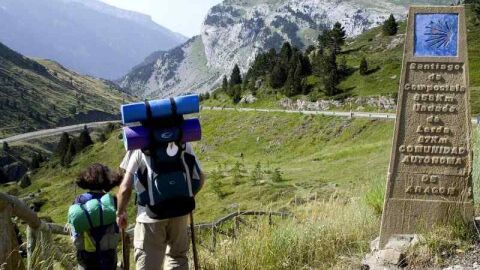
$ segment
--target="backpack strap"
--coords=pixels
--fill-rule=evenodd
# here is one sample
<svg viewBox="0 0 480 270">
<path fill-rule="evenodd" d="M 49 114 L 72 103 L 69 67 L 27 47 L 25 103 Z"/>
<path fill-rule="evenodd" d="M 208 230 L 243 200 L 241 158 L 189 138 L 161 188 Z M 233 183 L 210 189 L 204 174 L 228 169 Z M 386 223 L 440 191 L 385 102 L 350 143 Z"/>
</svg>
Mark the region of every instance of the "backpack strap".
<svg viewBox="0 0 480 270">
<path fill-rule="evenodd" d="M 91 217 L 87 210 L 85 208 L 83 204 L 79 204 L 81 208 L 85 215 L 86 215 L 87 219 L 90 229 L 93 229 L 94 225 L 93 227 L 93 221 L 92 223 Z"/>
</svg>

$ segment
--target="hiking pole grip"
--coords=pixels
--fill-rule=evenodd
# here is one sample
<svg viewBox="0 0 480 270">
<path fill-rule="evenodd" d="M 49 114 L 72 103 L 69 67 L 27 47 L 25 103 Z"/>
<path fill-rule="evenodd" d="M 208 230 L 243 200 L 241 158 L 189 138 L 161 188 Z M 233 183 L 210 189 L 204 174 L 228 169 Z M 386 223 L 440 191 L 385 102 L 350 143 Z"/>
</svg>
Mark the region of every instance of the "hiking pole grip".
<svg viewBox="0 0 480 270">
<path fill-rule="evenodd" d="M 129 239 L 125 232 L 125 229 L 121 229 L 121 233 L 122 249 L 122 269 L 125 270 L 129 270 L 130 263 L 129 260 Z"/>
<path fill-rule="evenodd" d="M 194 265 L 194 269 L 196 270 L 200 270 L 198 258 L 198 253 L 197 253 L 195 237 L 194 221 L 193 216 L 193 212 L 190 212 L 190 225 L 192 242 L 192 246 Z"/>
</svg>

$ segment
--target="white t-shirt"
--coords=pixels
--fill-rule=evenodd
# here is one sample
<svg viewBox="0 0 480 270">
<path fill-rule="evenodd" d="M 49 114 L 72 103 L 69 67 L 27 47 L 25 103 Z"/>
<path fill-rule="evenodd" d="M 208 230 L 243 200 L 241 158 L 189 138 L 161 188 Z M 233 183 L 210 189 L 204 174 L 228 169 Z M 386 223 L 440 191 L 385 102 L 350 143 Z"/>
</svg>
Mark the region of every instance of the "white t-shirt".
<svg viewBox="0 0 480 270">
<path fill-rule="evenodd" d="M 119 167 L 123 169 L 128 173 L 135 175 L 138 169 L 144 170 L 146 167 L 145 161 L 150 163 L 150 157 L 144 155 L 141 150 L 135 150 L 133 151 L 127 151 L 127 152 Z M 145 207 L 138 205 L 137 210 L 137 214 L 136 221 L 143 223 L 153 223 L 161 221 L 159 220 L 150 218 L 146 213 Z M 186 143 L 186 147 L 185 152 L 194 156 L 198 167 L 200 171 L 202 170 L 201 166 L 196 156 L 190 143 Z M 140 183 L 137 177 L 135 176 L 133 185 L 136 192 L 144 192 L 144 187 Z M 199 171 L 198 173 L 197 170 L 193 170 L 192 179 L 200 179 Z"/>
</svg>

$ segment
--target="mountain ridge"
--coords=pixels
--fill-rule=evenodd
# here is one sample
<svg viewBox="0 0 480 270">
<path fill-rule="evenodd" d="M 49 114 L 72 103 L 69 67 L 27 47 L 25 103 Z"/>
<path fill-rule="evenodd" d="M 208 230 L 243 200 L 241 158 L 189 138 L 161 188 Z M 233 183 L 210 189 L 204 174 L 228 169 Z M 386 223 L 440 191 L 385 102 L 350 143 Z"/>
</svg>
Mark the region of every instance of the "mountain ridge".
<svg viewBox="0 0 480 270">
<path fill-rule="evenodd" d="M 336 21 L 340 21 L 345 28 L 348 36 L 355 36 L 375 26 L 379 25 L 392 13 L 398 18 L 404 18 L 406 10 L 405 6 L 384 2 L 383 8 L 379 4 L 364 6 L 362 0 L 348 1 L 305 0 L 298 1 L 288 0 L 246 1 L 229 0 L 211 8 L 204 21 L 200 35 L 193 38 L 200 44 L 193 49 L 199 50 L 203 48 L 203 52 L 190 50 L 188 42 L 174 49 L 182 48 L 185 56 L 181 59 L 175 59 L 171 53 L 156 54 L 156 61 L 143 62 L 141 72 L 137 69 L 132 70 L 120 80 L 120 85 L 133 94 L 145 97 L 164 96 L 189 92 L 195 92 L 202 93 L 210 90 L 219 83 L 223 75 L 228 75 L 235 64 L 239 65 L 241 70 L 245 72 L 258 53 L 273 48 L 279 48 L 284 41 L 288 41 L 297 47 L 304 49 L 308 46 L 314 44 L 319 33 L 323 30 L 331 27 Z M 192 70 L 196 78 L 201 80 L 194 83 L 188 83 L 192 73 L 183 73 Z M 204 62 L 206 67 L 193 71 L 193 66 L 203 65 Z M 159 63 L 170 63 L 170 67 L 160 66 Z"/>
<path fill-rule="evenodd" d="M 132 67 L 140 62 L 153 51 L 160 49 L 167 50 L 183 43 L 187 39 L 153 22 L 149 16 L 129 11 L 122 10 L 94 0 L 83 1 L 73 0 L 46 0 L 42 1 L 28 0 L 5 0 L 0 3 L 0 26 L 0 41 L 15 50 L 30 57 L 37 57 L 55 60 L 63 65 L 80 73 L 110 79 L 117 79 L 123 75 Z"/>
</svg>

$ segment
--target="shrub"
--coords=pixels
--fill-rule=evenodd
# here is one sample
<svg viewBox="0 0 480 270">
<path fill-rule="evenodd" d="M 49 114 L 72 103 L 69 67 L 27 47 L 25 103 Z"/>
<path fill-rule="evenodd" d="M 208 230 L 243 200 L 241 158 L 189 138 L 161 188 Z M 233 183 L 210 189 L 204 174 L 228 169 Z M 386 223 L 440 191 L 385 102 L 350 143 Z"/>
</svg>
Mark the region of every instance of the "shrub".
<svg viewBox="0 0 480 270">
<path fill-rule="evenodd" d="M 364 76 L 367 75 L 368 71 L 368 63 L 365 57 L 364 56 L 361 60 L 359 70 L 360 75 Z"/>
<path fill-rule="evenodd" d="M 257 162 L 254 169 L 252 171 L 250 177 L 250 179 L 253 185 L 256 185 L 260 179 L 261 180 L 263 178 L 263 174 L 260 162 Z"/>
<path fill-rule="evenodd" d="M 282 173 L 279 168 L 275 168 L 270 178 L 272 182 L 279 182 L 283 181 Z"/>
</svg>

